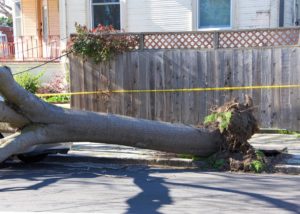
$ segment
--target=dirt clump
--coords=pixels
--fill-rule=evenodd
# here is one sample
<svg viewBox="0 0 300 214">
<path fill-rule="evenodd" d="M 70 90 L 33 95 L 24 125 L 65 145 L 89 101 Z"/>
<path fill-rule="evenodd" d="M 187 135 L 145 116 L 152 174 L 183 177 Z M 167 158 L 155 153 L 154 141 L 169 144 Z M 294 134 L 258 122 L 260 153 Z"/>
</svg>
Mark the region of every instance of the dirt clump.
<svg viewBox="0 0 300 214">
<path fill-rule="evenodd" d="M 256 162 L 259 166 L 260 162 L 264 162 L 263 157 L 259 157 L 254 149 L 248 142 L 252 135 L 259 131 L 258 125 L 253 113 L 254 108 L 252 98 L 246 95 L 244 103 L 240 103 L 235 99 L 231 101 L 226 103 L 220 107 L 212 109 L 212 114 L 218 115 L 216 120 L 206 123 L 206 128 L 214 129 L 219 128 L 224 140 L 220 148 L 219 152 L 213 155 L 212 159 L 216 160 L 222 160 L 222 164 L 219 164 L 218 168 L 219 170 L 242 171 L 248 172 L 249 171 L 256 171 L 256 169 L 252 169 Z M 225 126 L 220 128 L 220 124 L 224 124 L 224 122 L 220 116 L 225 113 L 230 115 L 230 119 Z"/>
</svg>

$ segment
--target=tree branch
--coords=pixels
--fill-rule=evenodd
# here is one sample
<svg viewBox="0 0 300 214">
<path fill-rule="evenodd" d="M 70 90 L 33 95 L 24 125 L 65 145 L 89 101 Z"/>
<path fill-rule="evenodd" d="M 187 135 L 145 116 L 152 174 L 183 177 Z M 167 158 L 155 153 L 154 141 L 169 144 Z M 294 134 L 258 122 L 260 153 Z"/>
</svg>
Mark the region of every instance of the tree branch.
<svg viewBox="0 0 300 214">
<path fill-rule="evenodd" d="M 117 115 L 63 109 L 47 103 L 27 91 L 15 82 L 10 70 L 8 67 L 0 67 L 0 92 L 13 107 L 3 102 L 1 103 L 2 113 L 0 108 L 2 122 L 15 123 L 19 125 L 24 124 L 19 133 L 0 141 L 0 162 L 12 155 L 23 153 L 31 146 L 39 144 L 66 142 L 89 142 L 113 144 L 143 148 L 175 153 L 180 153 L 207 156 L 212 154 L 218 150 L 223 141 L 223 137 L 218 130 L 212 131 L 204 129 L 200 129 L 190 126 L 138 119 L 134 118 Z"/>
<path fill-rule="evenodd" d="M 17 128 L 21 128 L 30 123 L 30 121 L 26 118 L 11 108 L 4 102 L 0 101 L 0 122 L 5 122 L 10 124 L 10 126 Z"/>
<path fill-rule="evenodd" d="M 0 122 L 0 133 L 15 133 L 18 129 L 14 127 L 13 127 L 8 123 L 6 123 Z"/>
<path fill-rule="evenodd" d="M 15 82 L 11 72 L 10 68 L 4 66 L 0 68 L 0 93 L 6 98 L 8 102 L 16 106 L 22 111 L 21 113 L 32 122 L 39 123 L 51 123 L 59 122 L 61 118 L 55 117 L 52 113 L 61 109 L 55 106 L 47 103 L 27 91 Z"/>
</svg>

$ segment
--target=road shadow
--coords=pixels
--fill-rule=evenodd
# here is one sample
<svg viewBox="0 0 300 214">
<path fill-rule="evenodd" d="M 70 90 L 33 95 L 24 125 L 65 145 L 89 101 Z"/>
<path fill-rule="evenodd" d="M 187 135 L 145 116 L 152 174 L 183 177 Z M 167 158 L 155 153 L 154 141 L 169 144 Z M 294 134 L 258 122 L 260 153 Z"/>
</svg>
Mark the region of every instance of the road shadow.
<svg viewBox="0 0 300 214">
<path fill-rule="evenodd" d="M 18 164 L 8 164 L 0 169 L 0 180 L 9 179 L 25 179 L 30 181 L 34 181 L 32 185 L 24 186 L 18 186 L 18 182 L 12 187 L 0 187 L 0 192 L 14 192 L 32 190 L 39 190 L 45 187 L 51 186 L 59 181 L 77 178 L 82 179 L 80 182 L 88 182 L 84 179 L 91 178 L 100 178 L 107 175 L 119 177 L 133 178 L 133 182 L 140 190 L 140 192 L 127 200 L 128 208 L 125 214 L 146 213 L 160 213 L 159 209 L 166 205 L 172 205 L 173 201 L 169 190 L 174 186 L 178 187 L 198 189 L 200 194 L 202 190 L 208 190 L 217 195 L 221 192 L 235 194 L 235 195 L 246 196 L 250 200 L 254 200 L 264 202 L 272 207 L 281 209 L 283 211 L 287 211 L 291 213 L 300 213 L 300 205 L 274 197 L 254 192 L 250 189 L 238 189 L 234 187 L 234 183 L 240 183 L 242 178 L 244 182 L 251 183 L 255 176 L 251 175 L 245 175 L 236 177 L 225 173 L 219 173 L 215 176 L 224 177 L 221 181 L 230 183 L 228 188 L 209 185 L 207 184 L 179 183 L 165 179 L 165 175 L 169 173 L 173 174 L 186 172 L 195 172 L 195 170 L 155 169 L 143 166 L 139 168 L 138 166 L 127 166 L 112 168 L 105 168 L 101 169 L 90 167 L 88 163 L 85 166 L 73 168 L 69 166 L 65 166 L 52 164 L 41 164 L 25 165 L 20 163 Z M 285 178 L 297 183 L 300 179 L 296 176 L 294 179 L 289 177 Z M 200 172 L 199 176 L 206 174 L 216 174 L 209 172 Z M 258 176 L 257 183 L 264 184 Z M 164 173 L 164 177 L 159 175 Z M 92 184 L 100 184 L 96 182 Z"/>
<path fill-rule="evenodd" d="M 172 204 L 172 200 L 170 196 L 168 187 L 164 185 L 165 181 L 162 177 L 153 177 L 148 174 L 152 171 L 148 169 L 132 174 L 130 172 L 132 178 L 134 179 L 134 184 L 140 188 L 141 192 L 135 196 L 127 200 L 129 207 L 126 213 L 129 214 L 137 214 L 141 213 L 148 214 L 157 214 L 161 212 L 157 212 L 161 206 L 166 205 Z"/>
<path fill-rule="evenodd" d="M 113 169 L 114 167 L 99 169 L 91 167 L 77 167 L 73 170 L 69 167 L 63 167 L 60 165 L 50 165 L 41 163 L 31 164 L 15 163 L 13 164 L 2 164 L 0 171 L 0 180 L 11 179 L 22 179 L 34 182 L 34 185 L 22 186 L 18 186 L 18 182 L 14 187 L 0 187 L 0 192 L 13 192 L 26 191 L 39 190 L 45 187 L 48 187 L 60 181 L 71 179 L 83 179 L 83 181 L 88 178 L 96 178 L 106 175 L 121 177 L 132 178 L 134 183 L 141 191 L 136 195 L 126 201 L 129 207 L 126 213 L 131 214 L 137 213 L 152 214 L 161 213 L 157 210 L 164 205 L 171 204 L 172 200 L 169 194 L 169 189 L 162 184 L 166 181 L 161 177 L 153 177 L 149 174 L 153 171 L 149 168 L 144 166 L 142 167 L 137 166 L 137 170 L 132 167 L 124 167 Z M 1 172 L 1 168 L 6 170 Z"/>
</svg>

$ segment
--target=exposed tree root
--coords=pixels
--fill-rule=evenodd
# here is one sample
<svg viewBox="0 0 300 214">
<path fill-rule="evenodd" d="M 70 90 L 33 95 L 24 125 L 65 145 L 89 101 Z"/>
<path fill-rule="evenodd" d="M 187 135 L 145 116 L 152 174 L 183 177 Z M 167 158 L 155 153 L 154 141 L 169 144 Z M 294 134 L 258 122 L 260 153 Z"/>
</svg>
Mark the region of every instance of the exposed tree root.
<svg viewBox="0 0 300 214">
<path fill-rule="evenodd" d="M 254 109 L 252 100 L 249 96 L 245 96 L 245 104 L 238 103 L 237 100 L 233 100 L 227 103 L 220 107 L 216 108 L 211 111 L 214 113 L 218 113 L 231 112 L 231 117 L 230 122 L 228 126 L 224 131 L 222 135 L 224 139 L 222 144 L 220 145 L 220 149 L 214 156 L 214 160 L 222 160 L 225 162 L 220 166 L 223 170 L 240 171 L 249 171 L 253 170 L 250 164 L 254 162 L 252 161 L 258 160 L 255 150 L 248 142 L 252 135 L 258 131 L 258 127 L 257 122 L 253 115 L 253 111 Z M 217 129 L 219 121 L 217 121 L 209 124 L 207 128 L 213 129 L 211 128 Z"/>
</svg>

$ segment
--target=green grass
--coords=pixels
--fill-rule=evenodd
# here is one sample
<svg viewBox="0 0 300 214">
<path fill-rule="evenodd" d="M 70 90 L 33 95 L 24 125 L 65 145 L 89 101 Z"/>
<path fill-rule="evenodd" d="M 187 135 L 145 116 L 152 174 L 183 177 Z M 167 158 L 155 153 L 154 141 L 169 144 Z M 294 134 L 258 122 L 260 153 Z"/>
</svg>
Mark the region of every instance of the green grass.
<svg viewBox="0 0 300 214">
<path fill-rule="evenodd" d="M 298 138 L 300 138 L 300 132 L 293 131 L 287 130 L 278 130 L 277 133 L 279 134 L 294 135 Z"/>
<path fill-rule="evenodd" d="M 44 98 L 45 101 L 51 103 L 69 103 L 70 101 L 70 96 L 66 95 L 61 95 L 57 96 L 53 96 L 46 98 Z"/>
</svg>

